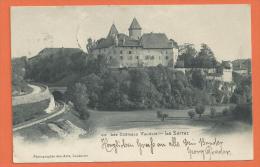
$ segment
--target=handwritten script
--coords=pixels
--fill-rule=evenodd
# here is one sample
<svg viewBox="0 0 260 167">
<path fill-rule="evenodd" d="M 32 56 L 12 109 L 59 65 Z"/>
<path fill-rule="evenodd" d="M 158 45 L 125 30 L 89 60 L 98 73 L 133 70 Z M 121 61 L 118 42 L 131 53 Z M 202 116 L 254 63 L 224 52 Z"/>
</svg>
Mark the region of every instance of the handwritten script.
<svg viewBox="0 0 260 167">
<path fill-rule="evenodd" d="M 165 149 L 165 153 L 169 153 L 169 149 L 173 154 L 176 149 L 178 153 L 179 152 L 184 152 L 189 159 L 193 159 L 212 160 L 216 156 L 220 157 L 227 156 L 231 156 L 231 150 L 225 148 L 224 141 L 215 137 L 211 138 L 207 138 L 203 137 L 193 138 L 188 131 L 175 131 L 153 132 L 144 132 L 142 131 L 138 133 L 124 133 L 124 132 L 105 134 L 101 134 L 101 140 L 100 138 L 101 145 L 101 149 L 109 153 L 117 154 L 121 154 L 125 151 L 137 152 L 140 156 L 144 156 L 146 154 L 154 155 L 158 153 L 162 153 Z"/>
</svg>

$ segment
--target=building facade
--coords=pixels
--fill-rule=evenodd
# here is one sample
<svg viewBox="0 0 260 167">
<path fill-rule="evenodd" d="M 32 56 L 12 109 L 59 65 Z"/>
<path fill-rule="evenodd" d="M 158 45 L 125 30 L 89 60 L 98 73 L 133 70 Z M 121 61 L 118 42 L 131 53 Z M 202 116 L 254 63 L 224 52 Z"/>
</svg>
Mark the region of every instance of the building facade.
<svg viewBox="0 0 260 167">
<path fill-rule="evenodd" d="M 173 67 L 176 61 L 178 54 L 178 47 L 175 41 L 168 39 L 164 33 L 146 33 L 142 34 L 142 29 L 135 17 L 129 28 L 129 35 L 124 34 L 119 32 L 114 24 L 112 25 L 108 34 L 106 38 L 102 38 L 95 42 L 91 50 L 91 54 L 95 56 L 102 55 L 106 56 L 108 62 L 111 68 L 136 67 L 143 67 L 156 66 L 160 64 L 164 66 Z"/>
</svg>

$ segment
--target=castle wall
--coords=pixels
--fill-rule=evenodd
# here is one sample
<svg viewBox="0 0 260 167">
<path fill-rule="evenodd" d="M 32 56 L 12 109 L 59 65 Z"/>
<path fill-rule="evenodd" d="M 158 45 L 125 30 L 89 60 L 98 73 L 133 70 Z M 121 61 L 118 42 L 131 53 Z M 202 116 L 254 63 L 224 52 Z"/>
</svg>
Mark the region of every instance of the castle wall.
<svg viewBox="0 0 260 167">
<path fill-rule="evenodd" d="M 173 66 L 173 64 L 175 64 L 177 57 L 178 53 L 178 49 L 144 49 L 141 47 L 118 47 L 112 46 L 108 48 L 98 49 L 94 50 L 93 53 L 95 55 L 106 55 L 111 67 L 113 68 L 126 67 L 138 67 L 143 66 L 147 67 L 152 66 L 156 66 L 160 64 L 164 66 Z"/>
</svg>

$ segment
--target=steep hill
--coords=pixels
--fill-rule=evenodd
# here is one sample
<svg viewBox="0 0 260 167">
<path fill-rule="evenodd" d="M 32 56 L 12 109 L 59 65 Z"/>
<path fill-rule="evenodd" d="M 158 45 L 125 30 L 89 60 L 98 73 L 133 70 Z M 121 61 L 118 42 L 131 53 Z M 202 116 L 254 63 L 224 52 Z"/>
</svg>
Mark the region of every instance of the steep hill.
<svg viewBox="0 0 260 167">
<path fill-rule="evenodd" d="M 72 82 L 76 79 L 77 79 L 80 74 L 84 72 L 84 69 L 86 65 L 86 55 L 82 50 L 75 48 L 46 48 L 41 51 L 35 56 L 29 59 L 28 58 L 28 62 L 27 77 L 34 80 L 38 82 L 51 83 L 61 85 L 66 85 Z"/>
</svg>

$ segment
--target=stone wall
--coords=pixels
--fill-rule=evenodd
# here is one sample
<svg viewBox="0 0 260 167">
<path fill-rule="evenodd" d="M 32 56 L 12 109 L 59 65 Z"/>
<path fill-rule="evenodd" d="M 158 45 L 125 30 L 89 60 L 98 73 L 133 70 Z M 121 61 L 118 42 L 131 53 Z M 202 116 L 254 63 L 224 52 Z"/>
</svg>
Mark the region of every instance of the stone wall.
<svg viewBox="0 0 260 167">
<path fill-rule="evenodd" d="M 44 110 L 46 113 L 51 113 L 55 111 L 55 107 L 56 107 L 55 101 L 53 96 L 50 97 L 50 102 L 48 106 L 49 107 Z"/>
<path fill-rule="evenodd" d="M 49 99 L 53 96 L 52 95 L 49 90 L 48 87 L 45 87 L 45 88 L 42 92 L 34 94 L 30 93 L 32 94 L 28 94 L 21 96 L 13 96 L 12 99 L 12 104 L 13 106 L 22 104 L 26 104 L 38 102 L 48 99 Z"/>
</svg>

